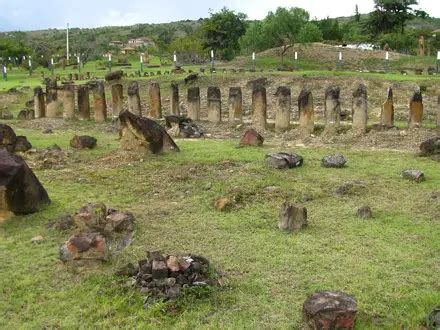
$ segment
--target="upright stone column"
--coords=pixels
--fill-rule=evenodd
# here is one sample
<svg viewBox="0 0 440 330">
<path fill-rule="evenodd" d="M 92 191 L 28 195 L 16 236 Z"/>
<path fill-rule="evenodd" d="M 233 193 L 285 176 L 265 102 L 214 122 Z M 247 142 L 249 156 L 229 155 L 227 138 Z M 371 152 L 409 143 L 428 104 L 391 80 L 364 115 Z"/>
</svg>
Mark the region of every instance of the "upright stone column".
<svg viewBox="0 0 440 330">
<path fill-rule="evenodd" d="M 438 95 L 437 107 L 437 111 L 436 122 L 437 128 L 440 128 L 440 92 Z"/>
<path fill-rule="evenodd" d="M 34 106 L 35 118 L 42 118 L 46 116 L 46 109 L 44 95 L 43 89 L 39 86 L 35 88 L 34 89 Z"/>
<path fill-rule="evenodd" d="M 140 99 L 139 90 L 139 86 L 137 81 L 131 81 L 128 86 L 128 92 L 127 90 L 128 98 L 128 110 L 132 113 L 137 115 L 138 116 L 142 116 L 141 102 Z"/>
<path fill-rule="evenodd" d="M 365 134 L 367 129 L 368 115 L 367 89 L 367 88 L 363 83 L 360 83 L 353 93 L 352 108 L 352 128 L 354 133 L 358 135 Z"/>
<path fill-rule="evenodd" d="M 59 106 L 57 94 L 57 80 L 54 78 L 48 78 L 46 84 L 46 113 L 47 117 L 51 118 L 55 118 L 58 116 Z"/>
<path fill-rule="evenodd" d="M 312 134 L 314 130 L 314 114 L 313 97 L 311 91 L 307 89 L 302 89 L 298 98 L 299 120 L 299 126 L 302 132 L 306 134 Z"/>
<path fill-rule="evenodd" d="M 291 91 L 289 87 L 285 86 L 279 86 L 275 94 L 278 99 L 277 102 L 278 107 L 276 112 L 275 123 L 275 131 L 279 133 L 283 132 L 289 129 L 290 124 L 291 108 Z"/>
<path fill-rule="evenodd" d="M 229 91 L 229 101 L 228 99 L 229 107 L 229 121 L 231 125 L 238 124 L 242 123 L 243 112 L 242 101 L 242 91 L 240 87 L 231 87 Z"/>
<path fill-rule="evenodd" d="M 187 116 L 193 120 L 193 121 L 197 121 L 199 120 L 200 112 L 200 88 L 198 87 L 189 87 L 187 91 L 187 95 L 188 111 Z"/>
<path fill-rule="evenodd" d="M 265 130 L 267 123 L 267 108 L 266 87 L 257 84 L 253 89 L 252 98 L 252 105 L 253 113 L 252 118 L 253 126 L 258 129 Z"/>
<path fill-rule="evenodd" d="M 218 123 L 216 122 L 221 122 L 221 93 L 219 88 L 214 86 L 209 86 L 207 92 L 208 117 L 208 121 Z"/>
<path fill-rule="evenodd" d="M 329 86 L 325 92 L 325 128 L 324 132 L 327 134 L 335 134 L 340 124 L 340 115 L 341 111 L 340 96 L 340 88 L 336 86 Z"/>
<path fill-rule="evenodd" d="M 150 109 L 150 117 L 157 119 L 161 118 L 162 116 L 161 100 L 160 87 L 159 83 L 155 82 L 151 82 L 149 89 L 150 103 L 149 101 Z"/>
<path fill-rule="evenodd" d="M 119 114 L 122 112 L 123 108 L 123 86 L 120 84 L 114 84 L 111 89 L 112 97 L 112 116 L 114 119 L 119 117 Z"/>
<path fill-rule="evenodd" d="M 391 87 L 388 88 L 387 96 L 387 100 L 383 103 L 381 115 L 381 125 L 389 128 L 394 126 L 394 110 L 393 95 L 393 91 Z"/>
<path fill-rule="evenodd" d="M 107 117 L 107 110 L 105 94 L 105 89 L 104 82 L 102 81 L 97 81 L 94 85 L 92 90 L 94 103 L 94 116 L 95 122 L 105 122 Z"/>
<path fill-rule="evenodd" d="M 89 89 L 87 85 L 82 85 L 78 87 L 77 92 L 78 103 L 79 119 L 82 120 L 90 120 L 90 114 L 89 93 Z"/>
<path fill-rule="evenodd" d="M 75 117 L 75 86 L 72 84 L 66 84 L 64 85 L 63 104 L 63 118 L 67 119 L 71 119 Z"/>
<path fill-rule="evenodd" d="M 416 90 L 410 102 L 410 110 L 409 127 L 410 129 L 415 128 L 419 128 L 422 126 L 423 112 L 423 100 L 422 95 L 420 90 Z"/>
<path fill-rule="evenodd" d="M 173 82 L 171 83 L 170 92 L 170 114 L 180 116 L 179 94 L 179 88 L 177 83 Z"/>
</svg>

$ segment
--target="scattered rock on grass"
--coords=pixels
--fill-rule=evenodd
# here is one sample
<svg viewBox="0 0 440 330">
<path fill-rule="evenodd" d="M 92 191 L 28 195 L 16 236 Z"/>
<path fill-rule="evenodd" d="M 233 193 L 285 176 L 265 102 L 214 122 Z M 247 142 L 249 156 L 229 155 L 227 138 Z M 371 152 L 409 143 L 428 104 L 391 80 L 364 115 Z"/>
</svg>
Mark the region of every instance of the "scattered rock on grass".
<svg viewBox="0 0 440 330">
<path fill-rule="evenodd" d="M 44 241 L 44 240 L 43 236 L 39 235 L 37 236 L 36 236 L 31 239 L 31 243 L 38 244 L 39 244 Z"/>
<path fill-rule="evenodd" d="M 234 203 L 234 201 L 228 197 L 221 197 L 215 201 L 214 206 L 217 210 L 222 211 L 228 211 L 233 207 Z"/>
<path fill-rule="evenodd" d="M 365 220 L 368 219 L 372 218 L 372 211 L 370 207 L 368 206 L 362 206 L 364 207 L 360 207 L 357 211 L 357 216 L 360 218 Z"/>
<path fill-rule="evenodd" d="M 292 232 L 296 232 L 308 226 L 307 215 L 307 210 L 305 207 L 294 205 L 287 201 L 283 203 L 280 209 L 279 214 L 278 228 L 282 231 Z"/>
<path fill-rule="evenodd" d="M 419 183 L 425 180 L 425 177 L 423 172 L 419 170 L 409 169 L 408 170 L 404 170 L 402 173 L 402 177 L 415 182 Z"/>
<path fill-rule="evenodd" d="M 303 165 L 303 157 L 299 155 L 295 154 L 281 153 L 274 153 L 266 155 L 266 163 L 270 166 L 277 169 L 285 169 L 299 167 Z"/>
<path fill-rule="evenodd" d="M 338 154 L 331 155 L 325 156 L 322 160 L 322 166 L 328 168 L 340 168 L 344 167 L 347 161 L 343 155 L 338 153 Z"/>
<path fill-rule="evenodd" d="M 73 148 L 80 149 L 92 149 L 96 147 L 97 139 L 93 137 L 89 136 L 79 136 L 75 135 L 71 140 L 69 145 Z"/>
<path fill-rule="evenodd" d="M 248 129 L 244 134 L 240 141 L 239 145 L 242 146 L 259 146 L 263 145 L 264 141 L 264 138 L 254 129 Z"/>
<path fill-rule="evenodd" d="M 419 149 L 420 147 L 420 156 L 430 156 L 439 155 L 440 153 L 440 136 L 436 137 L 426 140 L 420 144 Z"/>
</svg>

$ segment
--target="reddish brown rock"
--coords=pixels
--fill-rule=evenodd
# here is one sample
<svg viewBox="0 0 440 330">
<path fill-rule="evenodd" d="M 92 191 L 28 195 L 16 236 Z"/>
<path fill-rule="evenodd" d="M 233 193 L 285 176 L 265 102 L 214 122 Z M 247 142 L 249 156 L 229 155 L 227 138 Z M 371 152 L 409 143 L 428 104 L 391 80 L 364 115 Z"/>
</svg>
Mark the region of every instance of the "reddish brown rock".
<svg viewBox="0 0 440 330">
<path fill-rule="evenodd" d="M 423 98 L 420 90 L 418 90 L 414 92 L 412 99 L 411 98 L 409 109 L 410 107 L 409 122 L 409 127 L 410 129 L 415 128 L 419 128 L 422 126 L 423 114 L 424 107 L 423 106 Z"/>
<path fill-rule="evenodd" d="M 264 139 L 255 129 L 248 129 L 244 134 L 240 141 L 240 146 L 259 146 L 263 145 Z"/>
<path fill-rule="evenodd" d="M 71 236 L 68 241 L 63 244 L 60 248 L 60 260 L 66 262 L 76 260 L 85 260 L 106 261 L 108 257 L 108 251 L 105 238 L 101 234 L 97 233 L 84 233 Z"/>
<path fill-rule="evenodd" d="M 303 311 L 305 319 L 312 329 L 328 330 L 341 329 L 353 329 L 354 327 L 357 311 L 357 302 L 353 297 L 341 292 L 332 292 L 327 291 L 323 292 L 317 292 L 310 296 L 303 304 Z"/>
</svg>

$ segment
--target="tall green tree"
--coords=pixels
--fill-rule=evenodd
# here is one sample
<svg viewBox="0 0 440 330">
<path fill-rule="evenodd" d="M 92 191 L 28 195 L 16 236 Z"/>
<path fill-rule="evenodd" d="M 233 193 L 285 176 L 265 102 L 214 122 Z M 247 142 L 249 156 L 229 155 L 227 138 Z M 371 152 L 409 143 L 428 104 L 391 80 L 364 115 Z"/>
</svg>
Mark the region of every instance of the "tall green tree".
<svg viewBox="0 0 440 330">
<path fill-rule="evenodd" d="M 302 43 L 304 43 L 319 42 L 323 40 L 323 34 L 322 32 L 316 24 L 312 22 L 308 22 L 303 26 L 299 32 L 298 37 L 298 41 Z"/>
<path fill-rule="evenodd" d="M 211 17 L 203 21 L 201 28 L 204 48 L 208 50 L 213 49 L 222 59 L 229 60 L 234 58 L 236 53 L 239 51 L 239 38 L 246 33 L 246 15 L 242 13 L 237 13 L 225 7 L 216 13 L 211 13 Z"/>
</svg>

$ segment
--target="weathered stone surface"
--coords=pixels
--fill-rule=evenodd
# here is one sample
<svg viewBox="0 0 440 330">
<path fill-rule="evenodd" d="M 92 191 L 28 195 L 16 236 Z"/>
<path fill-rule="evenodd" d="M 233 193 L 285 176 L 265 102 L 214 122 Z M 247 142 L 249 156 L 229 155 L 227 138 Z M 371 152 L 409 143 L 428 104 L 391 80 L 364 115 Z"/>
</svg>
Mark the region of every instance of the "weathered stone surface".
<svg viewBox="0 0 440 330">
<path fill-rule="evenodd" d="M 242 123 L 243 112 L 242 99 L 242 91 L 240 87 L 231 87 L 229 90 L 229 97 L 228 101 L 229 109 L 229 122 L 232 124 L 238 124 Z"/>
<path fill-rule="evenodd" d="M 50 200 L 48 194 L 32 171 L 21 157 L 12 154 L 4 150 L 0 150 L 0 210 L 12 212 L 16 214 L 27 214 L 36 212 L 43 206 L 50 204 Z"/>
<path fill-rule="evenodd" d="M 20 120 L 30 120 L 35 118 L 35 115 L 34 110 L 26 109 L 22 109 L 17 116 L 17 119 Z"/>
<path fill-rule="evenodd" d="M 190 118 L 195 121 L 199 121 L 200 111 L 200 88 L 195 86 L 196 87 L 192 87 L 188 88 L 187 93 L 188 111 L 187 113 L 189 118 Z"/>
<path fill-rule="evenodd" d="M 407 179 L 411 181 L 415 181 L 415 182 L 419 183 L 425 180 L 425 177 L 423 172 L 419 170 L 411 169 L 407 169 L 409 170 L 404 170 L 402 173 L 402 177 Z"/>
<path fill-rule="evenodd" d="M 121 113 L 122 113 L 123 107 L 123 86 L 120 84 L 115 84 L 111 86 L 112 102 L 112 115 L 113 119 L 118 118 Z"/>
<path fill-rule="evenodd" d="M 247 129 L 240 141 L 240 146 L 259 146 L 263 145 L 264 142 L 264 138 L 254 129 Z"/>
<path fill-rule="evenodd" d="M 354 327 L 357 311 L 357 301 L 346 293 L 325 291 L 312 294 L 303 304 L 303 311 L 305 319 L 311 328 L 323 330 L 344 329 L 353 329 Z"/>
<path fill-rule="evenodd" d="M 73 84 L 66 84 L 64 85 L 63 98 L 63 118 L 67 119 L 71 119 L 75 117 L 75 88 Z"/>
<path fill-rule="evenodd" d="M 329 168 L 340 168 L 344 167 L 347 161 L 343 155 L 338 153 L 339 154 L 330 155 L 323 157 L 321 165 L 324 167 Z"/>
<path fill-rule="evenodd" d="M 285 131 L 289 129 L 290 125 L 291 107 L 291 91 L 289 87 L 285 86 L 279 86 L 275 94 L 277 98 L 277 108 L 275 120 L 275 131 L 280 133 Z"/>
<path fill-rule="evenodd" d="M 14 152 L 25 152 L 33 148 L 32 147 L 32 146 L 25 136 L 17 136 L 15 146 Z"/>
<path fill-rule="evenodd" d="M 365 134 L 367 129 L 368 115 L 367 89 L 367 88 L 362 82 L 353 92 L 352 111 L 352 126 L 353 132 L 357 135 L 361 135 Z"/>
<path fill-rule="evenodd" d="M 198 74 L 194 73 L 193 73 L 189 75 L 185 78 L 184 79 L 185 84 L 187 84 L 194 83 L 198 78 Z"/>
<path fill-rule="evenodd" d="M 410 110 L 409 117 L 409 128 L 411 129 L 415 128 L 419 128 L 422 126 L 423 114 L 423 99 L 422 94 L 420 90 L 416 90 L 414 93 L 409 106 Z"/>
<path fill-rule="evenodd" d="M 149 92 L 149 107 L 150 113 L 149 111 L 149 116 L 156 119 L 162 118 L 162 113 L 161 96 L 159 83 L 155 82 L 150 83 Z"/>
<path fill-rule="evenodd" d="M 42 118 L 46 116 L 46 106 L 44 98 L 44 94 L 43 89 L 39 86 L 34 89 L 34 106 L 35 118 Z"/>
<path fill-rule="evenodd" d="M 77 93 L 78 109 L 79 115 L 79 119 L 82 120 L 90 120 L 90 110 L 89 93 L 89 89 L 87 85 L 80 85 L 82 86 L 78 86 Z"/>
<path fill-rule="evenodd" d="M 435 155 L 440 154 L 440 135 L 439 137 L 435 137 L 424 141 L 421 143 L 419 147 L 421 156 L 431 156 Z"/>
<path fill-rule="evenodd" d="M 105 75 L 105 80 L 109 82 L 111 81 L 120 80 L 123 76 L 123 71 L 119 70 L 119 71 L 110 72 Z"/>
<path fill-rule="evenodd" d="M 107 118 L 107 107 L 105 93 L 105 89 L 104 82 L 100 80 L 94 82 L 90 85 L 92 89 L 93 98 L 94 116 L 95 122 L 100 123 L 105 122 Z"/>
<path fill-rule="evenodd" d="M 137 81 L 131 81 L 128 86 L 127 94 L 128 96 L 128 111 L 138 116 L 142 116 L 141 102 L 139 92 L 139 86 Z"/>
<path fill-rule="evenodd" d="M 209 86 L 207 90 L 207 103 L 208 121 L 216 123 L 221 122 L 221 95 L 220 88 L 215 86 Z"/>
<path fill-rule="evenodd" d="M 305 207 L 294 205 L 286 201 L 281 207 L 279 213 L 278 228 L 282 231 L 292 232 L 296 232 L 308 226 L 307 215 L 307 210 Z"/>
<path fill-rule="evenodd" d="M 165 261 L 157 260 L 153 260 L 152 263 L 152 273 L 153 279 L 163 279 L 168 277 L 168 269 L 167 264 Z"/>
<path fill-rule="evenodd" d="M 15 150 L 15 146 L 17 141 L 17 137 L 13 129 L 9 126 L 5 124 L 0 123 L 0 150 L 4 150 L 4 149 L 10 152 L 14 152 Z"/>
<path fill-rule="evenodd" d="M 54 230 L 65 231 L 72 228 L 74 225 L 74 221 L 72 216 L 70 215 L 64 215 L 52 221 L 51 221 L 47 224 L 47 228 L 50 229 Z"/>
<path fill-rule="evenodd" d="M 48 78 L 46 81 L 46 113 L 47 117 L 51 118 L 55 118 L 58 117 L 59 113 L 59 105 L 57 93 L 57 80 L 54 78 Z"/>
<path fill-rule="evenodd" d="M 170 86 L 170 111 L 171 115 L 175 115 L 180 116 L 180 112 L 179 95 L 179 87 L 177 83 L 176 82 L 172 82 Z"/>
<path fill-rule="evenodd" d="M 299 123 L 300 128 L 303 133 L 308 134 L 312 134 L 314 130 L 314 110 L 313 99 L 311 91 L 307 89 L 302 89 L 298 98 Z"/>
<path fill-rule="evenodd" d="M 261 85 L 257 85 L 253 90 L 252 95 L 252 108 L 253 112 L 252 117 L 252 123 L 254 127 L 260 130 L 265 130 L 267 123 L 267 105 L 266 92 L 266 88 Z"/>
<path fill-rule="evenodd" d="M 324 133 L 332 135 L 336 133 L 338 128 L 340 124 L 341 111 L 340 94 L 340 88 L 336 86 L 329 86 L 325 92 L 325 128 Z"/>
<path fill-rule="evenodd" d="M 393 95 L 393 91 L 391 87 L 389 87 L 388 90 L 387 95 L 387 99 L 384 103 L 382 107 L 381 118 L 381 125 L 385 127 L 389 128 L 394 126 L 394 108 Z"/>
<path fill-rule="evenodd" d="M 219 197 L 214 203 L 214 208 L 220 211 L 228 211 L 234 206 L 234 202 L 231 198 L 227 197 Z"/>
<path fill-rule="evenodd" d="M 106 261 L 108 257 L 108 251 L 105 238 L 101 234 L 97 233 L 83 233 L 71 236 L 68 241 L 61 245 L 59 252 L 60 252 L 60 261 L 66 262 L 76 260 L 87 260 Z"/>
<path fill-rule="evenodd" d="M 119 117 L 121 125 L 121 145 L 123 149 L 145 153 L 151 153 L 156 154 L 168 150 L 179 151 L 178 147 L 162 126 L 150 119 L 139 117 L 125 110 Z"/>
<path fill-rule="evenodd" d="M 303 165 L 303 159 L 304 158 L 299 155 L 295 154 L 281 153 L 274 153 L 266 155 L 266 163 L 270 166 L 277 169 L 283 169 L 299 167 Z"/>
<path fill-rule="evenodd" d="M 256 79 L 248 81 L 246 85 L 246 87 L 251 89 L 254 90 L 258 86 L 266 87 L 266 86 L 268 83 L 268 81 L 266 77 L 261 77 Z"/>
<path fill-rule="evenodd" d="M 75 135 L 71 140 L 69 145 L 73 148 L 80 149 L 92 149 L 96 147 L 97 139 L 93 137 L 89 136 L 79 136 Z"/>
<path fill-rule="evenodd" d="M 189 118 L 174 115 L 170 115 L 165 117 L 166 125 L 168 134 L 173 137 L 194 138 L 199 138 L 203 137 L 203 131 Z"/>
<path fill-rule="evenodd" d="M 357 211 L 357 216 L 362 219 L 368 219 L 372 218 L 372 211 L 370 207 L 368 206 L 362 206 L 364 207 L 360 207 Z"/>
</svg>

